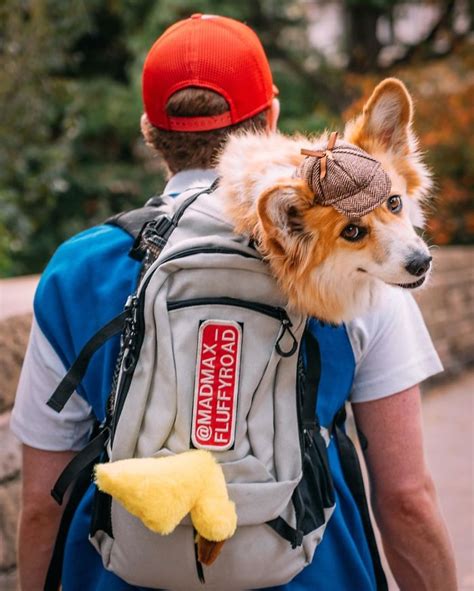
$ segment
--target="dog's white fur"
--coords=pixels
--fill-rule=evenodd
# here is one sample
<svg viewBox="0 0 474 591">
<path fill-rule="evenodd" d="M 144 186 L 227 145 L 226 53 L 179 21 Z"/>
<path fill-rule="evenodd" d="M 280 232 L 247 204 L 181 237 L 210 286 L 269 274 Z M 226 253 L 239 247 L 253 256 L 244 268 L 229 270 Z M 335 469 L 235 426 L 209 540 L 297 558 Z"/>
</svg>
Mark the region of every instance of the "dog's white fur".
<svg viewBox="0 0 474 591">
<path fill-rule="evenodd" d="M 364 312 L 379 298 L 387 284 L 412 285 L 416 279 L 406 270 L 407 260 L 415 253 L 429 255 L 427 245 L 417 236 L 414 227 L 423 225 L 422 202 L 431 187 L 429 172 L 422 162 L 411 126 L 413 115 L 412 101 L 404 85 L 396 79 L 387 79 L 377 86 L 360 116 L 346 125 L 344 140 L 359 146 L 378 159 L 392 181 L 392 195 L 402 195 L 404 207 L 400 214 L 395 215 L 383 204 L 357 222 L 369 230 L 367 237 L 356 243 L 349 243 L 340 236 L 342 229 L 351 221 L 332 208 L 315 205 L 309 187 L 300 179 L 295 178 L 295 172 L 304 157 L 300 155 L 301 148 L 322 149 L 327 145 L 327 133 L 315 139 L 301 136 L 288 137 L 278 133 L 268 135 L 252 134 L 231 137 L 219 160 L 218 171 L 221 178 L 220 193 L 226 201 L 226 207 L 239 233 L 245 233 L 255 238 L 288 298 L 291 307 L 331 322 L 347 321 Z"/>
</svg>

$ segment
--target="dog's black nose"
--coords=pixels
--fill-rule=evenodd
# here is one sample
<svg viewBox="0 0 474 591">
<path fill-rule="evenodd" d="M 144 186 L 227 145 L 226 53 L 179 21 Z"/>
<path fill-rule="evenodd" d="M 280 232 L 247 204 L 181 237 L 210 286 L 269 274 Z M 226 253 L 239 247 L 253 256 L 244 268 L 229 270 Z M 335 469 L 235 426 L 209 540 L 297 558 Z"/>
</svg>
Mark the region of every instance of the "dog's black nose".
<svg viewBox="0 0 474 591">
<path fill-rule="evenodd" d="M 420 277 L 426 273 L 430 267 L 432 257 L 425 254 L 418 254 L 418 253 L 412 256 L 404 268 L 413 276 Z"/>
</svg>

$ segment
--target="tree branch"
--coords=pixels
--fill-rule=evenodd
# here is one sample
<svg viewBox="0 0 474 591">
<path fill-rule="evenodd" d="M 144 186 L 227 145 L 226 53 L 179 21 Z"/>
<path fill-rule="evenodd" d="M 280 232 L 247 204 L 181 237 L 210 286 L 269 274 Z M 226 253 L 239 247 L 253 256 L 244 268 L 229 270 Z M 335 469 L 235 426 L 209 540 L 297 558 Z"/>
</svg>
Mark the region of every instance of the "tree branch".
<svg viewBox="0 0 474 591">
<path fill-rule="evenodd" d="M 264 38 L 268 56 L 279 60 L 283 63 L 300 78 L 305 79 L 313 87 L 321 99 L 341 111 L 347 106 L 350 101 L 348 97 L 344 95 L 340 88 L 328 82 L 323 73 L 316 71 L 309 71 L 304 64 L 305 55 L 298 55 L 291 51 L 281 40 L 282 32 L 285 27 L 298 26 L 305 24 L 304 19 L 292 19 L 273 14 L 271 15 L 266 12 L 260 0 L 254 0 L 253 5 L 252 23 L 257 29 L 265 32 Z M 315 48 L 308 46 L 308 54 L 318 54 L 322 56 Z"/>
<path fill-rule="evenodd" d="M 396 59 L 388 65 L 384 67 L 380 67 L 376 68 L 381 71 L 393 68 L 393 67 L 410 63 L 420 52 L 420 51 L 429 47 L 435 39 L 440 30 L 449 22 L 455 7 L 455 0 L 448 0 L 438 19 L 426 36 L 422 40 L 415 44 L 408 46 L 404 55 Z"/>
</svg>

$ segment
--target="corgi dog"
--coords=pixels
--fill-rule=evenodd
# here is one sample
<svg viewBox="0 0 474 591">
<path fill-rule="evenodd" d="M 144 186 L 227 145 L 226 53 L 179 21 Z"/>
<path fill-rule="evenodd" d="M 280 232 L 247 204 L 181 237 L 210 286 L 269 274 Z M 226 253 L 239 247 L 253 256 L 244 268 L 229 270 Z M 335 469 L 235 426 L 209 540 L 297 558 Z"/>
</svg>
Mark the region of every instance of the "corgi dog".
<svg viewBox="0 0 474 591">
<path fill-rule="evenodd" d="M 361 149 L 377 161 L 387 175 L 391 185 L 386 199 L 366 215 L 348 217 L 332 206 L 318 204 L 312 189 L 306 180 L 295 175 L 305 157 L 300 150 L 324 149 L 328 142 L 328 134 L 313 139 L 300 136 L 288 137 L 279 133 L 232 136 L 220 156 L 217 169 L 221 179 L 220 186 L 226 209 L 238 233 L 250 236 L 268 262 L 273 273 L 288 299 L 289 307 L 327 322 L 337 324 L 348 321 L 362 314 L 375 304 L 389 285 L 412 290 L 424 284 L 430 275 L 431 259 L 428 247 L 414 229 L 423 225 L 423 202 L 428 196 L 431 185 L 430 174 L 422 160 L 412 128 L 413 114 L 412 100 L 403 82 L 389 77 L 376 87 L 360 115 L 346 125 L 342 140 Z"/>
</svg>

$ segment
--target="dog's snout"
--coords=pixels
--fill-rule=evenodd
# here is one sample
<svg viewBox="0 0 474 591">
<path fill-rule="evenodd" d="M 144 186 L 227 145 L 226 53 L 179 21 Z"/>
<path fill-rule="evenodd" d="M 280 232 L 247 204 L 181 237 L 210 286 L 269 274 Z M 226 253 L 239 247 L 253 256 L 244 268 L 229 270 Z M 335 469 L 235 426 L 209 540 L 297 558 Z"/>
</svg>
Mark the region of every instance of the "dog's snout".
<svg viewBox="0 0 474 591">
<path fill-rule="evenodd" d="M 405 267 L 405 268 L 412 276 L 420 277 L 426 273 L 429 269 L 432 261 L 432 257 L 423 253 L 415 253 L 409 260 Z"/>
</svg>

